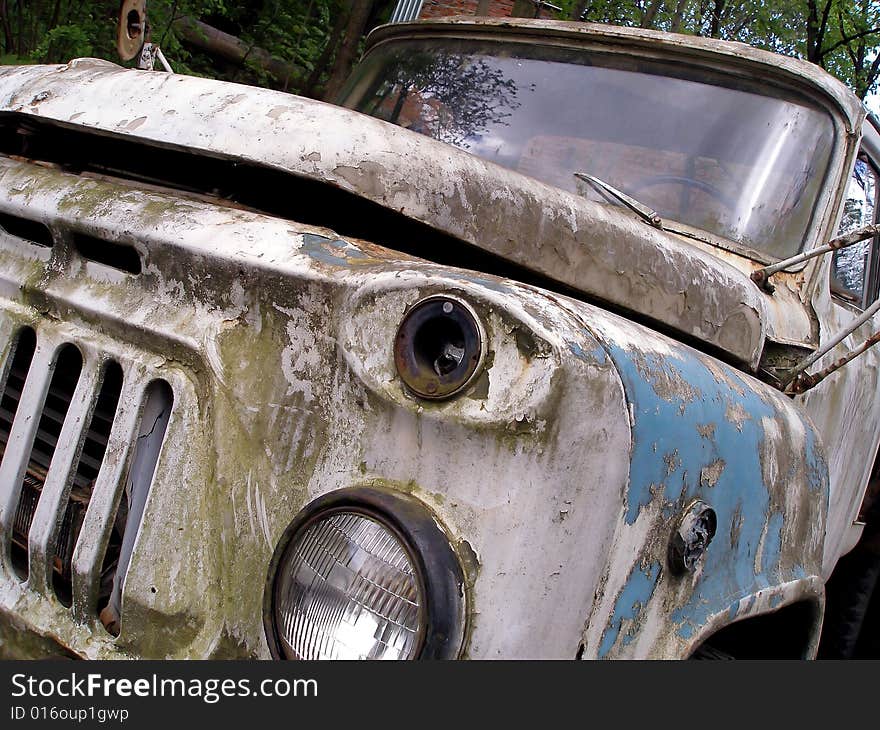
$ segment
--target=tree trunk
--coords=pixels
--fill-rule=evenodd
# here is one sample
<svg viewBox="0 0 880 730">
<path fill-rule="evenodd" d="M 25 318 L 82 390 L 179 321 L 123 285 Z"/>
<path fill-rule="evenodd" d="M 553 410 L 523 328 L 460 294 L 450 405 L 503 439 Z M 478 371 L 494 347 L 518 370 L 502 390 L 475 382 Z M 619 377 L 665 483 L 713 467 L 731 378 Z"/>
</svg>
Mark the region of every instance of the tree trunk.
<svg viewBox="0 0 880 730">
<path fill-rule="evenodd" d="M 711 13 L 710 31 L 709 35 L 713 38 L 719 38 L 721 29 L 722 17 L 727 0 L 714 0 L 714 4 Z"/>
<path fill-rule="evenodd" d="M 688 0 L 678 0 L 678 1 L 674 15 L 670 25 L 670 31 L 676 33 L 680 32 L 684 14 Z"/>
<path fill-rule="evenodd" d="M 806 52 L 807 60 L 824 67 L 825 53 L 824 48 L 829 16 L 832 8 L 833 0 L 827 0 L 820 13 L 820 0 L 807 0 L 807 29 Z"/>
<path fill-rule="evenodd" d="M 659 11 L 663 5 L 663 0 L 653 0 L 645 10 L 640 23 L 640 28 L 653 28 L 654 21 Z"/>
<path fill-rule="evenodd" d="M 581 20 L 582 17 L 586 9 L 589 4 L 590 0 L 578 0 L 573 7 L 570 17 L 573 20 Z"/>
<path fill-rule="evenodd" d="M 333 56 L 337 49 L 348 19 L 346 13 L 340 12 L 337 17 L 325 46 L 311 73 L 302 90 L 304 95 L 316 98 L 324 95 L 317 93 L 318 84 L 323 74 L 332 60 Z"/>
<path fill-rule="evenodd" d="M 348 11 L 348 17 L 342 42 L 336 55 L 324 93 L 324 99 L 331 102 L 335 99 L 349 75 L 355 62 L 358 46 L 366 28 L 367 21 L 372 11 L 374 0 L 350 0 Z"/>
<path fill-rule="evenodd" d="M 208 53 L 236 63 L 251 63 L 261 68 L 270 74 L 286 88 L 293 87 L 298 89 L 306 75 L 305 69 L 291 62 L 278 59 L 262 48 L 251 46 L 235 36 L 230 35 L 191 17 L 187 16 L 173 21 L 173 28 L 181 40 Z"/>
<path fill-rule="evenodd" d="M 14 53 L 14 41 L 8 15 L 7 0 L 0 0 L 0 19 L 2 22 L 4 37 L 4 48 L 7 53 Z"/>
</svg>

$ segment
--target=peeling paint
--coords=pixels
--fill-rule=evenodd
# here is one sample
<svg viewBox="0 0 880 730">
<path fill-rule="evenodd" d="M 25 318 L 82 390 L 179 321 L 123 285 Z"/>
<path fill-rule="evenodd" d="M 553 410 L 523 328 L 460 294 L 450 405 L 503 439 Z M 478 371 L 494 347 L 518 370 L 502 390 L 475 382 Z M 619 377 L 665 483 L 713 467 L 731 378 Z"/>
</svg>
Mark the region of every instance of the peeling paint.
<svg viewBox="0 0 880 730">
<path fill-rule="evenodd" d="M 618 596 L 615 605 L 615 609 L 608 627 L 603 635 L 602 642 L 599 648 L 599 657 L 606 657 L 617 640 L 621 632 L 624 631 L 623 643 L 630 643 L 635 632 L 636 623 L 647 605 L 653 593 L 660 575 L 661 567 L 659 563 L 655 563 L 644 569 L 638 568 L 633 570 L 625 586 Z"/>
<path fill-rule="evenodd" d="M 32 325 L 41 341 L 78 343 L 93 359 L 113 356 L 144 379 L 163 377 L 173 384 L 176 405 L 124 589 L 121 635 L 113 639 L 80 597 L 70 611 L 4 572 L 0 577 L 0 652 L 37 655 L 63 648 L 86 657 L 267 657 L 261 614 L 268 561 L 281 534 L 307 502 L 340 488 L 366 483 L 412 495 L 431 507 L 464 566 L 468 615 L 466 657 L 681 657 L 723 625 L 802 600 L 821 601 L 826 525 L 831 504 L 837 525 L 851 506 L 830 487 L 829 476 L 845 472 L 836 453 L 826 460 L 814 395 L 792 401 L 752 377 L 768 339 L 814 347 L 816 316 L 798 291 L 807 274 L 793 275 L 775 301 L 752 285 L 744 258 L 636 223 L 630 217 L 377 120 L 287 95 L 197 79 L 143 74 L 106 64 L 0 70 L 2 108 L 164 147 L 173 146 L 330 184 L 566 286 L 564 290 L 631 312 L 738 365 L 739 369 L 588 303 L 487 273 L 436 264 L 325 229 L 120 181 L 81 177 L 19 159 L 0 157 L 0 210 L 49 224 L 59 240 L 43 253 L 15 236 L 0 234 L 0 333 Z M 467 300 L 486 331 L 484 370 L 455 399 L 421 401 L 403 386 L 391 352 L 400 320 L 414 303 L 439 292 Z M 718 514 L 718 531 L 691 571 L 668 570 L 669 541 L 683 513 L 697 497 Z M 68 238 L 85 227 L 96 238 L 132 246 L 144 260 L 142 272 L 133 276 L 83 258 Z M 827 82 L 816 83 L 843 116 L 859 117 Z M 786 61 L 785 74 L 809 79 L 806 68 Z M 627 33 L 589 30 L 622 43 Z M 124 444 L 109 459 L 121 466 Z"/>
</svg>

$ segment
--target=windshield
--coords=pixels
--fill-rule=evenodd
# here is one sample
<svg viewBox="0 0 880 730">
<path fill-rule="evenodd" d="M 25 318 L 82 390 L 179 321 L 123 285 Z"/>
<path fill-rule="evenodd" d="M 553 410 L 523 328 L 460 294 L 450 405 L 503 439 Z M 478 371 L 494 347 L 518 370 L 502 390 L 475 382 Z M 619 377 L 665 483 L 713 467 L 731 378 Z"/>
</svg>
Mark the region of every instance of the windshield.
<svg viewBox="0 0 880 730">
<path fill-rule="evenodd" d="M 831 116 L 803 99 L 762 87 L 763 94 L 740 80 L 693 67 L 631 57 L 562 48 L 475 41 L 437 41 L 404 41 L 375 48 L 356 71 L 344 96 L 343 105 L 460 147 L 484 158 L 556 186 L 610 204 L 609 199 L 574 174 L 593 175 L 653 209 L 663 217 L 728 239 L 771 257 L 788 257 L 801 249 L 827 167 L 834 138 Z"/>
</svg>

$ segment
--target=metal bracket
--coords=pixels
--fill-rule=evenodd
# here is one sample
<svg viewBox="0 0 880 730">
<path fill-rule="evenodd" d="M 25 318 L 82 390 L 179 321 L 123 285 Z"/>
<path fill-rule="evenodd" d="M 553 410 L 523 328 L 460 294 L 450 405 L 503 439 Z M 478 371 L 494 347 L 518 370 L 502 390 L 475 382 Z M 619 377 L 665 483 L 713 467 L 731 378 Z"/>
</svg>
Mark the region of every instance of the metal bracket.
<svg viewBox="0 0 880 730">
<path fill-rule="evenodd" d="M 874 224 L 848 233 L 835 238 L 827 244 L 796 255 L 752 272 L 751 279 L 767 292 L 772 293 L 774 289 L 770 281 L 772 275 L 789 267 L 836 250 L 846 248 L 867 239 L 872 238 L 880 234 L 880 225 Z"/>
</svg>

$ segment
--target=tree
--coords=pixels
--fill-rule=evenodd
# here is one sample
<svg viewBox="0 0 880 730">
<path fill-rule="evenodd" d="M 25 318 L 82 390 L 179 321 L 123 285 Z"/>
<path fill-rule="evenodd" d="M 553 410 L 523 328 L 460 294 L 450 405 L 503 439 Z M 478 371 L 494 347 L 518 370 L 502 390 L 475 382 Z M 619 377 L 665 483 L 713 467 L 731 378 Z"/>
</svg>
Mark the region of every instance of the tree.
<svg viewBox="0 0 880 730">
<path fill-rule="evenodd" d="M 390 0 L 351 0 L 345 4 L 339 18 L 345 18 L 345 27 L 342 33 L 341 41 L 334 55 L 334 59 L 324 93 L 325 100 L 331 101 L 335 99 L 348 77 L 357 59 L 364 33 L 368 29 L 370 20 L 376 18 L 379 13 L 390 9 L 393 4 Z"/>
<path fill-rule="evenodd" d="M 562 3 L 567 18 L 670 31 L 745 42 L 772 51 L 804 58 L 832 72 L 847 84 L 862 98 L 876 88 L 880 71 L 880 0 L 570 0 Z"/>
<path fill-rule="evenodd" d="M 437 49 L 422 53 L 412 51 L 398 52 L 387 68 L 380 82 L 383 92 L 376 89 L 365 95 L 371 107 L 362 109 L 373 115 L 466 149 L 470 147 L 470 140 L 485 133 L 491 125 L 506 124 L 505 119 L 521 105 L 517 98 L 518 90 L 515 81 L 506 77 L 504 72 L 489 61 L 478 56 Z"/>
<path fill-rule="evenodd" d="M 362 48 L 364 34 L 389 17 L 396 0 L 149 0 L 148 10 L 154 41 L 160 44 L 176 69 L 189 73 L 266 86 L 332 99 L 345 81 Z M 880 0 L 555 0 L 563 9 L 562 17 L 742 41 L 771 51 L 803 57 L 834 73 L 863 98 L 877 86 L 880 69 Z M 77 56 L 96 56 L 116 61 L 115 46 L 117 0 L 0 0 L 0 63 L 63 62 Z M 212 35 L 219 43 L 199 42 Z"/>
<path fill-rule="evenodd" d="M 244 0 L 235 3 L 224 0 L 148 0 L 148 15 L 153 41 L 159 44 L 177 71 L 322 96 L 327 83 L 338 89 L 357 59 L 364 33 L 389 17 L 394 0 Z M 116 20 L 120 0 L 0 0 L 0 63 L 64 62 L 77 56 L 95 56 L 119 62 L 115 52 Z"/>
</svg>

